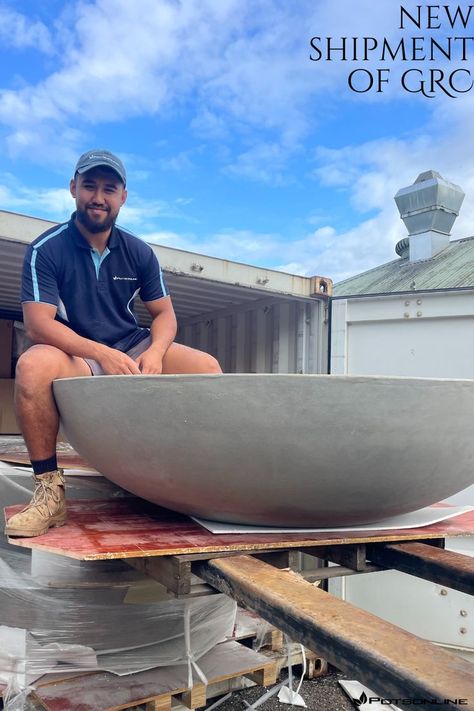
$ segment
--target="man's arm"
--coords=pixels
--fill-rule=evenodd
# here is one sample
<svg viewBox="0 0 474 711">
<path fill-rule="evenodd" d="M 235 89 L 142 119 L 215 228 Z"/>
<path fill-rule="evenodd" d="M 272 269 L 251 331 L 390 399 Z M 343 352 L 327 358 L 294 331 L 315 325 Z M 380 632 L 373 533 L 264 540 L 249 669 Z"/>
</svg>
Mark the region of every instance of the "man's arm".
<svg viewBox="0 0 474 711">
<path fill-rule="evenodd" d="M 144 302 L 146 307 L 153 319 L 150 329 L 152 341 L 151 346 L 138 357 L 136 361 L 140 370 L 144 374 L 161 374 L 163 357 L 176 336 L 177 328 L 176 318 L 170 297 L 166 296 L 152 301 Z"/>
<path fill-rule="evenodd" d="M 28 336 L 34 343 L 51 345 L 56 347 L 69 355 L 93 359 L 99 362 L 106 374 L 136 374 L 140 372 L 136 363 L 127 355 L 115 349 L 80 336 L 67 326 L 55 320 L 57 308 L 50 304 L 39 302 L 28 302 L 23 304 L 23 312 L 25 328 Z"/>
</svg>

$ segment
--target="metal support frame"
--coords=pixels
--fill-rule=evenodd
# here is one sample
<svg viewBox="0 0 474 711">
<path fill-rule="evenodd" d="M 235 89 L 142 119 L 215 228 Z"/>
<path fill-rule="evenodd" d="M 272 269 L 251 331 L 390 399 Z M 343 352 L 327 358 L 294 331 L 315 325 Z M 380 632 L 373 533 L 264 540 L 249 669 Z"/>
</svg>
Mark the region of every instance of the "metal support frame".
<svg viewBox="0 0 474 711">
<path fill-rule="evenodd" d="M 178 596 L 193 594 L 192 578 L 196 575 L 213 588 L 231 596 L 241 604 L 254 610 L 270 623 L 347 673 L 355 676 L 383 698 L 421 700 L 448 708 L 450 700 L 462 699 L 465 707 L 474 709 L 474 669 L 472 664 L 377 617 L 333 596 L 313 585 L 290 569 L 297 563 L 298 549 L 282 549 L 246 555 L 244 551 L 204 553 L 127 560 L 131 565 L 158 580 Z M 474 559 L 443 549 L 444 539 L 434 539 L 426 542 L 325 545 L 299 549 L 320 559 L 336 563 L 337 567 L 318 570 L 312 579 L 323 579 L 332 575 L 357 574 L 392 568 L 468 593 L 474 592 Z"/>
<path fill-rule="evenodd" d="M 349 674 L 353 674 L 384 698 L 416 699 L 448 708 L 453 705 L 444 699 L 468 699 L 460 705 L 474 708 L 474 667 L 468 662 L 345 602 L 312 585 L 295 572 L 275 567 L 292 568 L 300 550 L 340 566 L 338 572 L 366 573 L 375 567 L 394 568 L 466 592 L 474 591 L 474 559 L 438 548 L 446 537 L 474 534 L 474 516 L 468 513 L 461 524 L 434 525 L 422 533 L 393 531 L 383 535 L 343 537 L 317 536 L 313 538 L 289 536 L 230 537 L 219 543 L 195 525 L 169 512 L 161 518 L 148 516 L 139 537 L 132 532 L 124 535 L 124 522 L 140 520 L 144 512 L 142 503 L 138 514 L 134 503 L 115 501 L 96 504 L 91 518 L 90 502 L 72 502 L 69 509 L 77 518 L 77 534 L 65 542 L 63 536 L 55 538 L 53 530 L 46 549 L 52 551 L 51 543 L 56 541 L 56 551 L 83 560 L 121 558 L 163 584 L 178 596 L 196 594 L 193 575 L 198 574 L 203 581 L 253 609 L 269 622 Z M 116 530 L 126 537 L 120 546 L 103 546 L 99 538 L 91 545 L 88 530 L 91 519 L 96 526 L 98 506 L 106 532 Z M 41 538 L 11 540 L 17 545 L 42 550 L 42 542 Z M 16 507 L 8 507 L 6 516 L 11 515 Z"/>
<path fill-rule="evenodd" d="M 235 556 L 236 552 L 219 552 L 221 553 L 177 555 L 154 557 L 131 558 L 123 559 L 127 564 L 163 585 L 177 597 L 185 597 L 193 594 L 193 565 L 204 560 Z M 294 550 L 283 549 L 255 554 L 256 558 L 279 569 L 296 567 L 298 558 L 298 551 Z M 202 589 L 196 592 L 203 595 L 209 592 L 209 588 Z"/>
<path fill-rule="evenodd" d="M 384 698 L 434 700 L 441 708 L 450 706 L 446 700 L 466 699 L 465 708 L 474 708 L 474 675 L 471 663 L 439 648 L 313 586 L 291 571 L 279 570 L 250 556 L 236 556 L 194 563 L 195 572 L 206 582 L 255 611 L 270 623 L 276 625 L 293 639 L 316 651 L 337 667 L 360 680 Z"/>
</svg>

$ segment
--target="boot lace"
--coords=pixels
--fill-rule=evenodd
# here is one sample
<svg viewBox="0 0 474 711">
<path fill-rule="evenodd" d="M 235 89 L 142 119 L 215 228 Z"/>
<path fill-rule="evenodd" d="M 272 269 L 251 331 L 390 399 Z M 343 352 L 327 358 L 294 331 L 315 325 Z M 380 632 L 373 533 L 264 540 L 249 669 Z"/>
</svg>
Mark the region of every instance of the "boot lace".
<svg viewBox="0 0 474 711">
<path fill-rule="evenodd" d="M 28 508 L 34 507 L 38 508 L 42 505 L 46 506 L 49 515 L 52 516 L 53 512 L 50 507 L 50 504 L 60 504 L 60 490 L 59 485 L 54 485 L 50 482 L 41 478 L 32 477 L 35 483 L 35 487 L 32 499 Z"/>
</svg>

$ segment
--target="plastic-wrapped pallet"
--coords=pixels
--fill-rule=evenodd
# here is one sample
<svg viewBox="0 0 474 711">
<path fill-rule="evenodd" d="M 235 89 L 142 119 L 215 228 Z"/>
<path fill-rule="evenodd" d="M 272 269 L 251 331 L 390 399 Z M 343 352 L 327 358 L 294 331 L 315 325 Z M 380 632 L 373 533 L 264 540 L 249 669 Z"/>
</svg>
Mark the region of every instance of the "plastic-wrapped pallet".
<svg viewBox="0 0 474 711">
<path fill-rule="evenodd" d="M 40 676 L 50 671 L 104 670 L 123 675 L 156 667 L 187 664 L 189 680 L 192 667 L 199 673 L 198 659 L 233 632 L 237 605 L 225 595 L 216 594 L 177 600 L 168 596 L 162 587 L 162 601 L 130 604 L 130 590 L 146 582 L 146 578 L 119 561 L 80 562 L 42 553 L 33 557 L 30 550 L 11 546 L 2 535 L 0 544 L 0 683 L 7 686 L 5 696 L 10 698 L 31 686 Z M 2 508 L 29 498 L 31 474 L 0 463 L 0 504 Z M 87 477 L 77 477 L 68 488 L 68 495 L 77 498 L 106 498 L 110 496 L 109 485 Z"/>
</svg>

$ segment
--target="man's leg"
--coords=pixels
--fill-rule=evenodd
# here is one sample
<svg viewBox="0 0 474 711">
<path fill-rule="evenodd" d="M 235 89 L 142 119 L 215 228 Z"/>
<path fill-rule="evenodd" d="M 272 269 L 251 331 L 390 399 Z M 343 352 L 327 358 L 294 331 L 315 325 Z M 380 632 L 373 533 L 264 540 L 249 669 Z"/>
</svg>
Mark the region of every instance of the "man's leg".
<svg viewBox="0 0 474 711">
<path fill-rule="evenodd" d="M 176 343 L 172 343 L 168 349 L 163 359 L 163 374 L 194 374 L 198 373 L 207 374 L 217 374 L 222 373 L 221 367 L 216 359 L 208 353 L 201 351 Z"/>
<path fill-rule="evenodd" d="M 20 358 L 17 364 L 15 386 L 15 407 L 17 419 L 24 438 L 31 460 L 44 460 L 55 455 L 56 449 L 56 442 L 59 426 L 59 418 L 52 390 L 52 383 L 56 378 L 92 375 L 89 367 L 83 359 L 71 356 L 52 346 L 44 345 L 36 345 L 27 350 Z"/>
<path fill-rule="evenodd" d="M 91 374 L 89 367 L 82 359 L 70 356 L 52 346 L 38 345 L 32 347 L 21 356 L 17 364 L 15 388 L 15 406 L 17 418 L 35 471 L 36 488 L 32 501 L 24 510 L 10 519 L 6 528 L 7 535 L 28 536 L 42 535 L 50 526 L 61 525 L 65 522 L 66 511 L 64 495 L 64 479 L 56 464 L 56 442 L 59 426 L 59 418 L 52 391 L 52 381 L 57 378 L 65 377 L 86 376 Z"/>
</svg>

